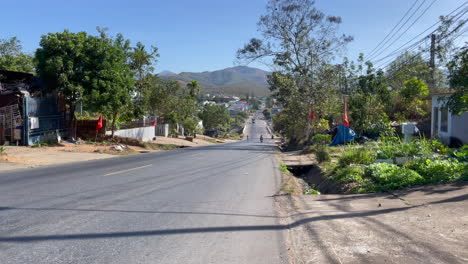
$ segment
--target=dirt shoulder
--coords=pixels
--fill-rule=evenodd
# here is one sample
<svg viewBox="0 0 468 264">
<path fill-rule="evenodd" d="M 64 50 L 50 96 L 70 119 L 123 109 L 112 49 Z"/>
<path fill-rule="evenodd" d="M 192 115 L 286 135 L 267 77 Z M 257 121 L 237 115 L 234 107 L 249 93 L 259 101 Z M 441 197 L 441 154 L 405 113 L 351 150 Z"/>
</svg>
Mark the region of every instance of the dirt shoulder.
<svg viewBox="0 0 468 264">
<path fill-rule="evenodd" d="M 355 195 L 301 195 L 306 185 L 301 179 L 285 173 L 283 177 L 283 191 L 288 188 L 294 195 L 280 195 L 275 198 L 278 211 L 284 225 L 288 225 L 288 245 L 291 263 L 468 263 L 468 200 L 468 182 L 450 184 L 426 186 L 387 193 Z"/>
</svg>

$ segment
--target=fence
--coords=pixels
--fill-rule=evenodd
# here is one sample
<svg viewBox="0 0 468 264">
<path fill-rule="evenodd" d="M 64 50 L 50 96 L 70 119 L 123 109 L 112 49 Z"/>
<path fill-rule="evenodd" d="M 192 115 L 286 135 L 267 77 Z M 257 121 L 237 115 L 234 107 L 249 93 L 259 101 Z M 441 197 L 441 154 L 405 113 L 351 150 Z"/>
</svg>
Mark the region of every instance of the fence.
<svg viewBox="0 0 468 264">
<path fill-rule="evenodd" d="M 97 120 L 77 120 L 76 125 L 76 133 L 77 137 L 86 140 L 91 139 L 95 139 L 96 137 L 96 132 Z M 107 124 L 106 120 L 103 120 L 102 124 L 102 128 L 98 130 L 97 136 L 100 138 L 104 137 L 106 133 L 106 124 Z"/>
<path fill-rule="evenodd" d="M 59 111 L 58 103 L 56 98 L 36 98 L 24 97 L 25 115 L 23 132 L 25 139 L 25 144 L 30 145 L 38 142 L 53 141 L 57 140 L 57 138 L 67 134 L 65 117 L 65 113 Z"/>
</svg>

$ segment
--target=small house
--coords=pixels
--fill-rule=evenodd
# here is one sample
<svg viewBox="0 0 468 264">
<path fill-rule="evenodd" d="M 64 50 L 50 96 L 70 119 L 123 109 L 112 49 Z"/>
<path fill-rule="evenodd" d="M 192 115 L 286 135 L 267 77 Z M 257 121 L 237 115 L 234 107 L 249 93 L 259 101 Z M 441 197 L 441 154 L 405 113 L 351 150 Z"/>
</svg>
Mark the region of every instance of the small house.
<svg viewBox="0 0 468 264">
<path fill-rule="evenodd" d="M 453 115 L 446 105 L 447 100 L 450 94 L 437 94 L 432 96 L 432 105 L 431 128 L 431 134 L 432 138 L 437 138 L 446 144 L 453 145 L 458 145 L 462 143 L 467 144 L 468 142 L 468 112 L 464 112 L 463 114 L 459 115 Z"/>
</svg>

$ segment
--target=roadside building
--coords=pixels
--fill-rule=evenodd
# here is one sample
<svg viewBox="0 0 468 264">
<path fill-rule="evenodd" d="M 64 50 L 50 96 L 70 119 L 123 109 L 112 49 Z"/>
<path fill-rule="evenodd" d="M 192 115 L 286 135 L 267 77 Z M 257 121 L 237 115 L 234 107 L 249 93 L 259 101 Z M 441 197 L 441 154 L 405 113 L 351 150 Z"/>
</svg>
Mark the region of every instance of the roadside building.
<svg viewBox="0 0 468 264">
<path fill-rule="evenodd" d="M 49 141 L 55 141 L 66 133 L 65 111 L 65 107 L 61 100 L 57 97 L 49 96 L 43 96 L 44 86 L 38 78 L 28 73 L 16 72 L 0 70 L 0 144 L 31 145 L 38 142 Z"/>
<path fill-rule="evenodd" d="M 446 144 L 456 145 L 462 143 L 468 143 L 468 111 L 458 116 L 457 115 L 453 115 L 451 111 L 447 108 L 446 103 L 448 98 L 451 94 L 437 94 L 432 96 L 432 103 L 431 126 L 431 134 L 432 138 L 438 138 Z"/>
</svg>

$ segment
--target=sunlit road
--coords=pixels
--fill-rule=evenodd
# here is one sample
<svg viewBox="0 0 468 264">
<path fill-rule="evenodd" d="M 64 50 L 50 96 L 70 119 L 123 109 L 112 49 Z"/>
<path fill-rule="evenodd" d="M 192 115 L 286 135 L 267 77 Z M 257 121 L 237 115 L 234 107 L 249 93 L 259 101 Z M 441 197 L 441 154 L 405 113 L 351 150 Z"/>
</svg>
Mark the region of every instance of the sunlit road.
<svg viewBox="0 0 468 264">
<path fill-rule="evenodd" d="M 248 129 L 251 140 L 228 144 L 197 148 L 144 154 L 56 167 L 38 168 L 25 171 L 0 173 L 0 263 L 230 263 L 287 263 L 283 239 L 284 226 L 280 225 L 275 213 L 272 195 L 278 190 L 280 179 L 271 142 L 267 140 L 261 144 L 258 139 L 260 134 L 267 135 L 264 121 L 259 121 Z"/>
</svg>

